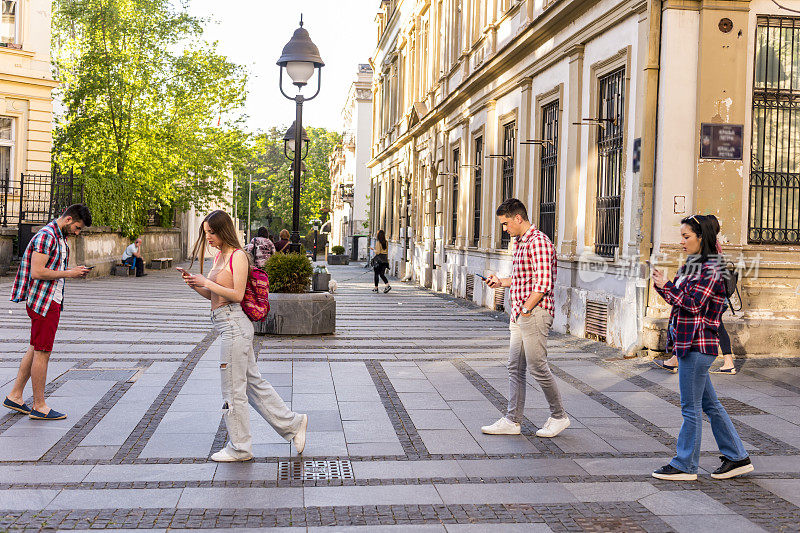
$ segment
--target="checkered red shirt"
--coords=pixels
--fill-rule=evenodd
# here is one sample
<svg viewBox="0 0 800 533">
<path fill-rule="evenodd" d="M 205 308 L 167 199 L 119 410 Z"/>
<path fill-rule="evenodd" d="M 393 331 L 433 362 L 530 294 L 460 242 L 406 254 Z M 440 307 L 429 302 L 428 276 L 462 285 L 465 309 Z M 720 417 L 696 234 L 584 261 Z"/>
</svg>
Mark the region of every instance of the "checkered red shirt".
<svg viewBox="0 0 800 533">
<path fill-rule="evenodd" d="M 553 245 L 549 238 L 532 224 L 523 236 L 515 238 L 511 278 L 512 282 L 510 291 L 511 303 L 511 320 L 516 320 L 521 313 L 522 306 L 532 293 L 543 293 L 544 295 L 538 305 L 547 310 L 553 317 L 555 310 L 553 292 L 553 288 L 556 271 L 556 259 Z"/>
<path fill-rule="evenodd" d="M 55 290 L 58 285 L 58 280 L 32 279 L 31 274 L 31 267 L 32 255 L 34 251 L 48 256 L 45 268 L 55 270 L 66 270 L 69 260 L 69 247 L 65 245 L 63 255 L 58 244 L 59 239 L 64 240 L 64 236 L 55 219 L 36 233 L 28 245 L 22 259 L 13 285 L 11 301 L 16 302 L 25 301 L 28 307 L 36 313 L 42 316 L 46 315 L 52 301 Z"/>
<path fill-rule="evenodd" d="M 703 263 L 688 262 L 680 268 L 674 281 L 667 282 L 662 289 L 654 288 L 672 307 L 668 330 L 667 351 L 681 357 L 692 351 L 696 351 L 711 355 L 717 355 L 719 348 L 718 330 L 720 325 L 725 299 L 725 286 L 721 274 L 721 262 L 710 260 Z"/>
</svg>

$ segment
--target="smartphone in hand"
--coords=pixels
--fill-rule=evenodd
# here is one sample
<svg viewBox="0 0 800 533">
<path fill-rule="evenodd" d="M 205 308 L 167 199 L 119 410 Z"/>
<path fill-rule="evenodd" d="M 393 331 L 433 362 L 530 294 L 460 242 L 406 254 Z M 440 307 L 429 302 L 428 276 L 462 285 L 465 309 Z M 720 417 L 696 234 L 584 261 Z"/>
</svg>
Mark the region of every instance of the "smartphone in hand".
<svg viewBox="0 0 800 533">
<path fill-rule="evenodd" d="M 487 277 L 480 274 L 476 274 L 477 276 L 485 282 L 489 281 Z"/>
<path fill-rule="evenodd" d="M 83 267 L 90 270 L 95 268 L 95 265 L 91 265 L 93 266 L 85 266 Z"/>
<path fill-rule="evenodd" d="M 177 271 L 178 271 L 183 275 L 189 275 L 189 274 L 184 268 L 180 267 L 175 267 Z"/>
</svg>

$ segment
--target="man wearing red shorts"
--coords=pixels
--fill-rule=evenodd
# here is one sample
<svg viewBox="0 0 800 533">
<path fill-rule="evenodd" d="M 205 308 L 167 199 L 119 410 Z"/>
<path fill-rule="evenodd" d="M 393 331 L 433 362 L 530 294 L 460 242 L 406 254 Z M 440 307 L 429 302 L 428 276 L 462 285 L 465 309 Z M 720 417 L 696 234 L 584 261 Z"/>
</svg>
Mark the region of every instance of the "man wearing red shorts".
<svg viewBox="0 0 800 533">
<path fill-rule="evenodd" d="M 65 278 L 85 277 L 90 270 L 83 266 L 68 268 L 69 250 L 66 240 L 69 235 L 78 235 L 83 228 L 91 225 L 91 213 L 85 205 L 76 204 L 67 208 L 60 217 L 40 229 L 27 246 L 13 286 L 11 300 L 15 302 L 25 301 L 27 312 L 31 320 L 31 332 L 30 345 L 21 362 L 14 386 L 4 401 L 3 406 L 38 420 L 54 420 L 65 419 L 66 415 L 49 408 L 45 401 L 44 392 L 49 359 L 58 325 L 64 294 Z M 33 391 L 33 408 L 26 405 L 23 397 L 25 385 L 30 377 Z"/>
</svg>

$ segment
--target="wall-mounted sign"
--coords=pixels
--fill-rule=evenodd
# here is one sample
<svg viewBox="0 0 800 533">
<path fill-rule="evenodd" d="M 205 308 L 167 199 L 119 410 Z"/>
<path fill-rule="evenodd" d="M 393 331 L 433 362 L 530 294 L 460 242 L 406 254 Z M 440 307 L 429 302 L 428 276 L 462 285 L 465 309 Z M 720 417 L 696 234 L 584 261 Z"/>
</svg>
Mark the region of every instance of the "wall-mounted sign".
<svg viewBox="0 0 800 533">
<path fill-rule="evenodd" d="M 700 158 L 705 159 L 742 160 L 743 144 L 743 125 L 727 124 L 701 123 L 701 132 Z"/>
</svg>

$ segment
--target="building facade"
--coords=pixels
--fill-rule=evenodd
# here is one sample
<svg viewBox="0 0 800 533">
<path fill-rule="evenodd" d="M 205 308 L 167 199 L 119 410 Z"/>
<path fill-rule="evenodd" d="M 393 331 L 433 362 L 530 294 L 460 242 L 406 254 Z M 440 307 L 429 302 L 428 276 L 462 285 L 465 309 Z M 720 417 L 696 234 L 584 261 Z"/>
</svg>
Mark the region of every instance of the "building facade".
<svg viewBox="0 0 800 533">
<path fill-rule="evenodd" d="M 365 259 L 368 254 L 370 175 L 367 165 L 371 157 L 372 113 L 372 82 L 373 72 L 370 64 L 360 64 L 355 78 L 350 87 L 346 101 L 342 111 L 343 129 L 342 142 L 334 151 L 329 160 L 331 187 L 331 209 L 330 244 L 344 246 L 347 254 L 352 254 L 353 236 L 363 235 L 355 255 L 355 259 Z"/>
<path fill-rule="evenodd" d="M 377 17 L 378 39 L 373 58 L 374 81 L 371 213 L 372 227 L 386 229 L 392 273 L 489 307 L 505 307 L 507 292 L 490 290 L 475 274 L 510 273 L 512 244 L 497 223 L 493 212 L 504 199 L 515 196 L 526 202 L 531 220 L 553 240 L 558 258 L 555 330 L 595 338 L 632 352 L 642 348 L 663 349 L 668 308 L 651 289 L 644 260 L 649 258 L 672 275 L 681 262 L 679 220 L 694 213 L 713 213 L 721 220 L 723 249 L 740 270 L 741 313 L 725 317 L 738 352 L 796 352 L 800 345 L 800 145 L 797 124 L 800 89 L 800 18 L 769 0 L 383 0 Z"/>
</svg>

